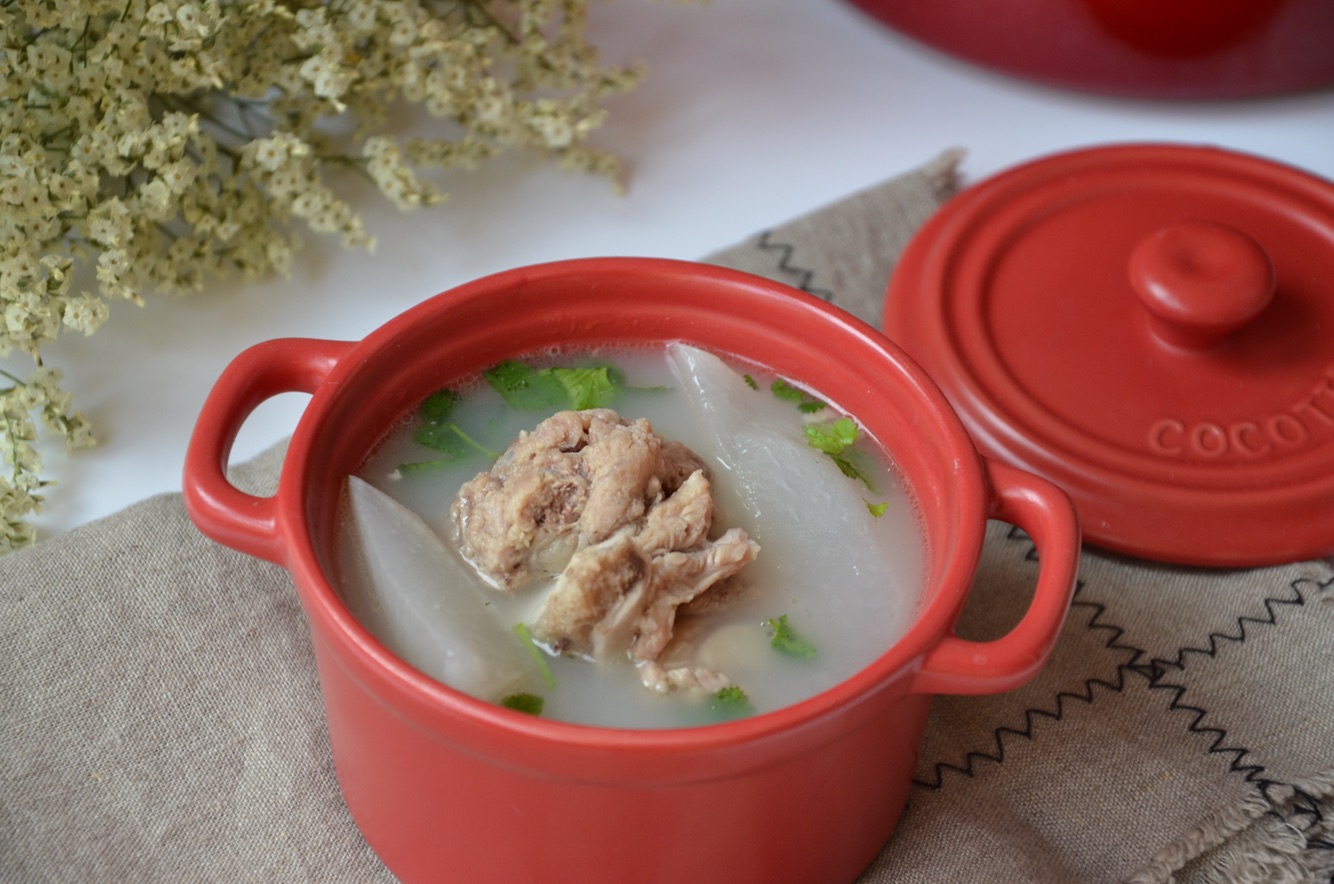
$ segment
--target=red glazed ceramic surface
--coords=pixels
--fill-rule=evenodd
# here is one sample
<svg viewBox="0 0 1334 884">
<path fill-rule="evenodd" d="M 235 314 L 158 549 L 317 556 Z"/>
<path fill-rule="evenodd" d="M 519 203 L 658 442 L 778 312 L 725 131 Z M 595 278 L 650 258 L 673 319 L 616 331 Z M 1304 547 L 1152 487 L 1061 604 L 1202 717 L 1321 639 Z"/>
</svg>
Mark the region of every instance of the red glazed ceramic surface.
<svg viewBox="0 0 1334 884">
<path fill-rule="evenodd" d="M 1334 4 L 1321 0 L 999 0 L 851 0 L 854 4 L 900 31 L 934 47 L 978 64 L 1048 84 L 1096 92 L 1155 98 L 1216 98 L 1254 96 L 1334 85 Z"/>
<path fill-rule="evenodd" d="M 853 881 L 880 850 L 904 806 L 931 693 L 990 693 L 1018 686 L 1037 672 L 1054 645 L 1072 593 L 1078 555 L 1078 530 L 1068 498 L 1044 480 L 980 458 L 943 397 L 919 369 L 879 333 L 830 306 L 775 283 L 720 268 L 659 260 L 599 259 L 524 268 L 473 282 L 429 300 L 356 343 L 286 339 L 260 344 L 229 365 L 204 407 L 187 458 L 184 493 L 191 517 L 210 537 L 289 568 L 310 623 L 338 777 L 352 815 L 379 856 L 404 881 L 715 882 L 769 884 Z M 683 341 L 754 360 L 822 390 L 887 446 L 919 501 L 929 545 L 929 575 L 921 612 L 905 636 L 867 669 L 825 693 L 785 709 L 730 723 L 676 730 L 628 731 L 540 720 L 472 699 L 425 677 L 390 654 L 349 615 L 331 582 L 334 528 L 343 481 L 390 425 L 442 383 L 547 345 Z M 1010 634 L 985 644 L 961 640 L 950 631 L 968 594 L 988 517 L 1019 524 L 1035 540 L 1042 562 L 1031 606 Z M 288 390 L 313 393 L 290 444 L 276 495 L 255 498 L 229 485 L 223 472 L 232 441 L 249 411 L 266 398 Z"/>
<path fill-rule="evenodd" d="M 1022 165 L 962 192 L 926 224 L 904 253 L 888 289 L 885 332 L 925 366 L 949 397 L 983 452 L 1050 478 L 1073 495 L 1088 542 L 1133 555 L 1184 564 L 1243 567 L 1318 557 L 1334 552 L 1334 346 L 1334 291 L 1328 270 L 1334 257 L 1334 185 L 1289 167 L 1226 151 L 1173 145 L 1123 145 L 1059 154 Z"/>
</svg>

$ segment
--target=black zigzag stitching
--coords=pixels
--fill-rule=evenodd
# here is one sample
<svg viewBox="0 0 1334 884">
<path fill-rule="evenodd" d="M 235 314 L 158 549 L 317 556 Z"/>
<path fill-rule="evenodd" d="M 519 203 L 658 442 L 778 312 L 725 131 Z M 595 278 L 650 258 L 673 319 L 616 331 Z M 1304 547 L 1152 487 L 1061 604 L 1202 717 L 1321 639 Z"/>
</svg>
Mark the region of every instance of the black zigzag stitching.
<svg viewBox="0 0 1334 884">
<path fill-rule="evenodd" d="M 1119 693 L 1124 690 L 1126 672 L 1135 672 L 1135 662 L 1144 654 L 1143 650 L 1120 642 L 1124 629 L 1101 620 L 1107 609 L 1100 603 L 1082 600 L 1079 596 L 1084 586 L 1083 581 L 1078 581 L 1071 607 L 1092 611 L 1086 629 L 1109 632 L 1105 647 L 1113 650 L 1130 652 L 1131 660 L 1116 667 L 1113 681 L 1095 678 L 1084 680 L 1082 691 L 1063 691 L 1057 693 L 1054 710 L 1033 707 L 1023 710 L 1024 724 L 1022 728 L 999 726 L 993 730 L 994 751 L 968 751 L 962 766 L 940 761 L 934 765 L 932 779 L 914 779 L 915 786 L 931 790 L 941 789 L 946 770 L 970 777 L 974 776 L 974 764 L 986 761 L 1001 763 L 1006 759 L 1005 739 L 1008 734 L 1033 740 L 1033 727 L 1038 719 L 1060 720 L 1064 717 L 1067 701 L 1077 701 L 1087 704 L 1093 703 L 1095 688 Z"/>
<path fill-rule="evenodd" d="M 797 280 L 796 287 L 807 293 L 827 301 L 833 301 L 833 292 L 826 289 L 811 287 L 814 271 L 796 266 L 790 263 L 796 247 L 788 243 L 771 242 L 771 231 L 764 231 L 759 235 L 756 246 L 763 251 L 779 253 L 778 268 L 786 273 L 796 276 Z"/>
<path fill-rule="evenodd" d="M 1080 595 L 1085 585 L 1083 581 L 1077 581 L 1071 604 L 1071 609 L 1082 608 L 1092 612 L 1085 628 L 1109 633 L 1104 646 L 1112 650 L 1129 652 L 1130 660 L 1116 668 L 1113 681 L 1098 679 L 1086 679 L 1082 692 L 1063 691 L 1057 694 L 1054 709 L 1031 708 L 1024 710 L 1024 726 L 1020 729 L 1001 726 L 993 730 L 994 751 L 972 751 L 967 753 L 962 766 L 940 761 L 934 765 L 932 779 L 914 779 L 914 786 L 932 790 L 941 788 L 945 771 L 950 770 L 969 777 L 973 776 L 975 763 L 986 761 L 1001 763 L 1005 758 L 1005 736 L 1011 734 L 1029 739 L 1033 739 L 1033 726 L 1038 719 L 1062 720 L 1066 702 L 1076 700 L 1088 704 L 1093 702 L 1095 687 L 1117 692 L 1124 690 L 1126 672 L 1134 672 L 1135 663 L 1145 654 L 1145 650 L 1120 642 L 1125 630 L 1116 625 L 1102 620 L 1107 608 L 1101 604 L 1081 599 Z M 1023 530 L 1016 526 L 1009 526 L 1006 540 L 1026 543 L 1025 561 L 1038 561 L 1037 547 Z"/>
<path fill-rule="evenodd" d="M 1307 597 L 1300 588 L 1313 582 L 1302 577 L 1288 585 L 1293 597 L 1266 597 L 1263 601 L 1266 617 L 1239 616 L 1235 633 L 1210 633 L 1207 647 L 1182 647 L 1172 659 L 1153 659 L 1146 663 L 1137 662 L 1147 652 L 1119 641 L 1125 630 L 1115 624 L 1102 622 L 1105 606 L 1078 598 L 1085 584 L 1078 582 L 1071 608 L 1089 608 L 1093 613 L 1086 628 L 1106 630 L 1111 633 L 1104 647 L 1131 652 L 1131 659 L 1117 667 L 1114 681 L 1091 679 L 1085 681 L 1083 693 L 1065 692 L 1058 693 L 1054 710 L 1031 708 L 1024 711 L 1024 728 L 1018 729 L 1002 726 L 993 730 L 994 752 L 968 752 L 962 766 L 941 762 L 933 766 L 934 777 L 929 780 L 914 779 L 914 786 L 934 790 L 942 788 L 944 771 L 951 770 L 969 777 L 974 776 L 974 764 L 983 761 L 1002 763 L 1005 758 L 1005 736 L 1011 734 L 1032 740 L 1034 722 L 1040 718 L 1061 720 L 1066 699 L 1092 703 L 1095 686 L 1118 692 L 1124 689 L 1126 672 L 1146 678 L 1150 688 L 1172 692 L 1169 709 L 1195 713 L 1188 727 L 1189 732 L 1213 736 L 1208 753 L 1230 755 L 1229 767 L 1257 787 L 1267 800 L 1272 800 L 1269 791 L 1280 784 L 1292 789 L 1293 815 L 1306 816 L 1317 822 L 1323 818 L 1319 800 L 1292 784 L 1283 784 L 1263 776 L 1263 765 L 1243 763 L 1250 750 L 1226 745 L 1227 732 L 1223 729 L 1201 724 L 1208 714 L 1205 709 L 1182 702 L 1187 687 L 1165 681 L 1168 670 L 1183 671 L 1185 658 L 1192 653 L 1215 658 L 1222 640 L 1243 643 L 1248 639 L 1247 624 L 1277 626 L 1276 608 L 1281 605 L 1304 605 Z M 1314 585 L 1318 592 L 1334 584 L 1334 578 Z M 1009 539 L 1021 539 L 1023 533 L 1011 528 Z M 1025 558 L 1036 558 L 1036 549 L 1030 546 Z"/>
<path fill-rule="evenodd" d="M 1237 620 L 1237 628 L 1234 634 L 1215 632 L 1208 634 L 1206 647 L 1187 646 L 1178 650 L 1172 659 L 1155 658 L 1145 665 L 1145 675 L 1152 681 L 1162 677 L 1168 668 L 1179 671 L 1184 670 L 1186 657 L 1193 654 L 1213 658 L 1218 654 L 1221 640 L 1242 644 L 1248 639 L 1247 625 L 1270 626 L 1277 625 L 1276 608 L 1281 605 L 1303 606 L 1307 602 L 1298 585 L 1314 583 L 1308 578 L 1299 578 L 1288 585 L 1293 594 L 1291 598 L 1268 597 L 1262 600 L 1266 615 L 1262 617 L 1239 616 Z M 1319 590 L 1330 585 L 1334 578 L 1314 586 Z"/>
<path fill-rule="evenodd" d="M 1319 822 L 1323 817 L 1318 800 L 1291 784 L 1284 784 L 1264 776 L 1264 765 L 1244 763 L 1249 750 L 1241 747 L 1224 745 L 1228 735 L 1225 729 L 1202 724 L 1208 711 L 1183 701 L 1187 687 L 1167 680 L 1169 671 L 1183 671 L 1189 654 L 1216 658 L 1222 642 L 1245 643 L 1249 637 L 1248 626 L 1276 626 L 1278 622 L 1277 611 L 1278 606 L 1305 606 L 1308 595 L 1302 591 L 1303 586 L 1310 587 L 1317 593 L 1334 584 L 1334 577 L 1318 583 L 1307 578 L 1299 578 L 1288 585 L 1292 596 L 1286 598 L 1271 596 L 1263 600 L 1265 615 L 1261 617 L 1239 616 L 1233 633 L 1218 632 L 1210 633 L 1205 647 L 1188 646 L 1180 648 L 1171 659 L 1155 658 L 1137 669 L 1148 679 L 1150 689 L 1168 691 L 1171 695 L 1169 709 L 1193 713 L 1187 730 L 1214 738 L 1208 751 L 1212 754 L 1230 755 L 1229 767 L 1257 787 L 1267 800 L 1273 801 L 1270 791 L 1277 785 L 1285 785 L 1293 791 L 1292 801 L 1294 813 Z"/>
</svg>

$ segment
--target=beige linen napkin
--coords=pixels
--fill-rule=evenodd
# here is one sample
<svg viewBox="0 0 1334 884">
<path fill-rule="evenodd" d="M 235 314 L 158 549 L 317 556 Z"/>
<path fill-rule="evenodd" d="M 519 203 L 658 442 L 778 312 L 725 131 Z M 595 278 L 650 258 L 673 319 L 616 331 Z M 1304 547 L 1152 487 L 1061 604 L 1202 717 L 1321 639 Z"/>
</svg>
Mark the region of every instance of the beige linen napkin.
<svg viewBox="0 0 1334 884">
<path fill-rule="evenodd" d="M 1032 683 L 1002 696 L 938 698 L 932 710 L 906 815 L 862 883 L 972 881 L 1328 881 L 1334 861 L 1334 570 L 1319 561 L 1242 572 L 1164 567 L 1088 552 L 1074 605 L 1053 660 Z M 0 881 L 372 882 L 393 880 L 355 830 L 339 795 L 332 768 L 305 621 L 286 571 L 208 542 L 188 523 L 179 494 L 163 495 L 0 560 Z M 791 283 L 876 322 L 886 281 L 903 244 L 956 186 L 958 155 L 954 153 L 708 258 Z M 1002 634 L 1028 602 L 1039 564 L 1022 532 L 995 523 L 959 632 L 977 639 Z M 258 494 L 273 487 L 281 464 L 281 446 L 234 471 L 238 482 Z"/>
</svg>

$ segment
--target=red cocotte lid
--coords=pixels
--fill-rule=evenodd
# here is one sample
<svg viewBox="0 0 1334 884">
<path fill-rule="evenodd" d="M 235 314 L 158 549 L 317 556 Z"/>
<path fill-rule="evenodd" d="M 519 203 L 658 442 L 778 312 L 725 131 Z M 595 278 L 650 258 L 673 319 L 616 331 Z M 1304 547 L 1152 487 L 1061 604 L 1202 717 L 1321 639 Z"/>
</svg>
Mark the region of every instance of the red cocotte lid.
<svg viewBox="0 0 1334 884">
<path fill-rule="evenodd" d="M 1289 167 L 1227 151 L 1183 146 L 1129 145 L 1075 151 L 1028 163 L 966 189 L 943 207 L 914 238 L 891 279 L 885 313 L 885 332 L 926 368 L 950 399 L 983 453 L 1050 478 L 1073 496 L 1088 543 L 1139 557 L 1192 565 L 1249 566 L 1323 556 L 1334 552 L 1334 185 Z"/>
</svg>

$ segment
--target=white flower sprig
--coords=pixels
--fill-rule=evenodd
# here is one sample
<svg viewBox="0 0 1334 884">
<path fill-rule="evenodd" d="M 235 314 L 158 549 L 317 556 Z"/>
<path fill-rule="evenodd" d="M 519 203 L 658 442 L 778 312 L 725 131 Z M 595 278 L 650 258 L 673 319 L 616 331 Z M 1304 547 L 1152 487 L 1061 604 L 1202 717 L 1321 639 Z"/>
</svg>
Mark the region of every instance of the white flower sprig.
<svg viewBox="0 0 1334 884">
<path fill-rule="evenodd" d="M 569 169 L 619 177 L 617 158 L 585 144 L 604 119 L 603 99 L 636 83 L 637 68 L 603 66 L 584 36 L 587 0 L 0 0 L 0 357 L 20 350 L 36 363 L 33 371 L 0 375 L 0 550 L 32 542 L 29 516 L 41 502 L 41 462 L 34 445 L 40 423 L 75 447 L 94 444 L 86 419 L 72 409 L 59 372 L 43 363 L 40 349 L 63 332 L 94 333 L 117 300 L 139 303 L 148 292 L 180 293 L 198 290 L 208 278 L 235 273 L 253 277 L 290 270 L 301 226 L 361 249 L 373 244 L 357 214 L 328 182 L 333 168 L 358 169 L 397 207 L 408 209 L 438 203 L 442 195 L 416 173 L 423 168 L 467 169 L 507 148 L 536 149 Z M 387 134 L 388 114 L 394 106 L 422 109 L 444 130 L 438 136 L 405 138 Z"/>
</svg>

